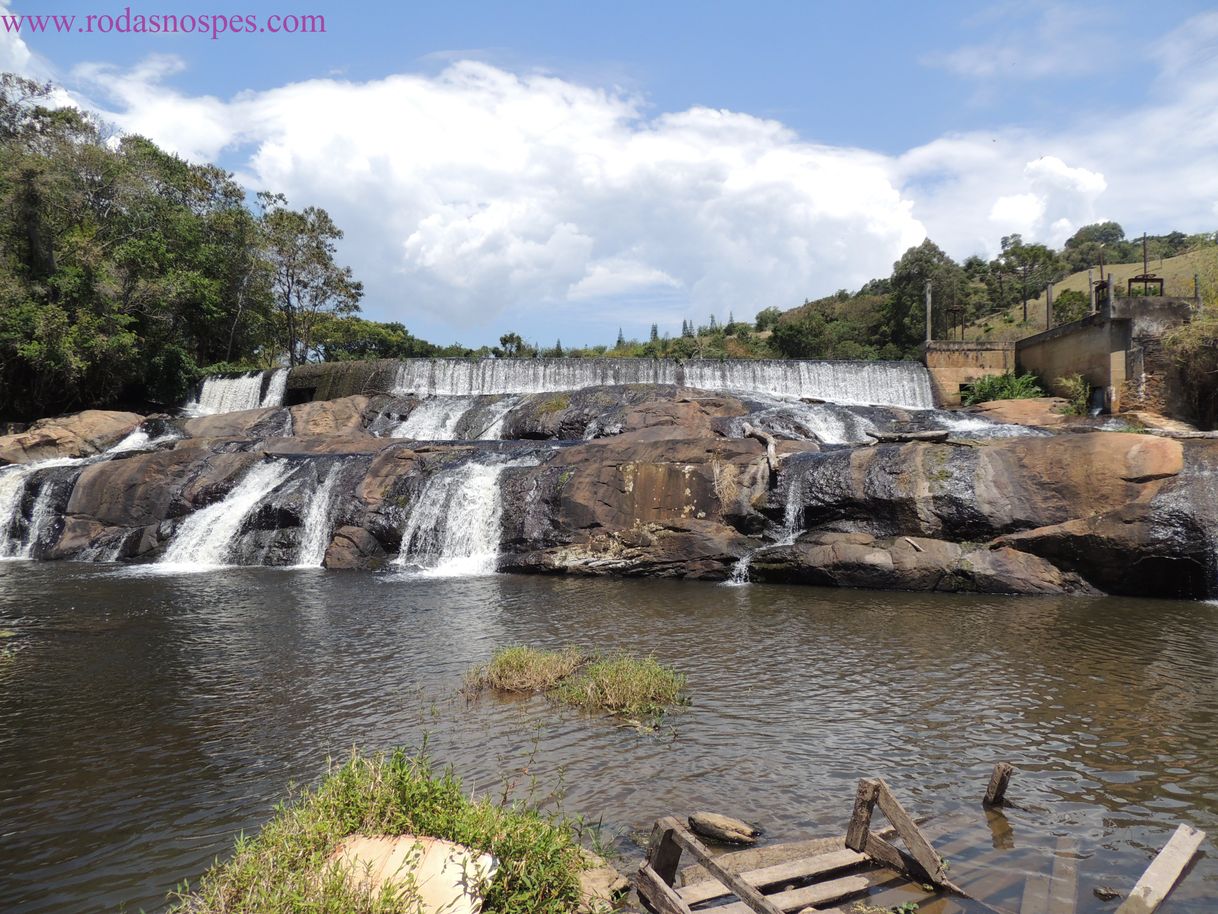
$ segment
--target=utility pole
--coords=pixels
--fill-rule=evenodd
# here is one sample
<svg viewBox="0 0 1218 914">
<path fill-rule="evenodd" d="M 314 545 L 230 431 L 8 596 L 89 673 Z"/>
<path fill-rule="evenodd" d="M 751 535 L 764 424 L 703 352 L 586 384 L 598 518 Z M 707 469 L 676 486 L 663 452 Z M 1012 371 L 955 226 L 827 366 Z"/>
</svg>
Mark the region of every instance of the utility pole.
<svg viewBox="0 0 1218 914">
<path fill-rule="evenodd" d="M 1054 324 L 1053 319 L 1053 282 L 1046 283 L 1046 330 L 1052 329 Z"/>
<path fill-rule="evenodd" d="M 1088 271 L 1088 282 L 1090 302 L 1090 313 L 1096 313 L 1096 291 L 1094 279 L 1094 271 L 1090 268 Z"/>
<path fill-rule="evenodd" d="M 925 286 L 926 324 L 926 340 L 928 344 L 933 341 L 932 302 L 932 284 L 930 280 L 927 280 Z"/>
</svg>

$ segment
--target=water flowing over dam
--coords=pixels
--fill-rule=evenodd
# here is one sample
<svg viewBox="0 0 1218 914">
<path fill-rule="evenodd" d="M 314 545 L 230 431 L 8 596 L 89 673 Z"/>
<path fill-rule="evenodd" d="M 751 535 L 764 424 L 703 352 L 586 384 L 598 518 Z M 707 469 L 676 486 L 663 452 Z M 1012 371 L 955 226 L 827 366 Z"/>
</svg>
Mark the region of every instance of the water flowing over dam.
<svg viewBox="0 0 1218 914">
<path fill-rule="evenodd" d="M 251 409 L 282 406 L 288 377 L 288 369 L 277 369 L 269 372 L 257 371 L 236 375 L 215 375 L 205 378 L 200 387 L 197 398 L 187 403 L 185 409 L 187 414 L 204 415 Z"/>
<path fill-rule="evenodd" d="M 792 398 L 813 398 L 837 403 L 897 406 L 922 410 L 934 407 L 928 372 L 921 364 L 912 362 L 848 361 L 740 360 L 677 362 L 673 360 L 645 359 L 559 359 L 423 359 L 402 361 L 397 369 L 393 392 L 400 395 L 435 396 L 465 396 L 556 392 L 604 385 L 675 384 L 699 389 L 761 393 Z"/>
</svg>

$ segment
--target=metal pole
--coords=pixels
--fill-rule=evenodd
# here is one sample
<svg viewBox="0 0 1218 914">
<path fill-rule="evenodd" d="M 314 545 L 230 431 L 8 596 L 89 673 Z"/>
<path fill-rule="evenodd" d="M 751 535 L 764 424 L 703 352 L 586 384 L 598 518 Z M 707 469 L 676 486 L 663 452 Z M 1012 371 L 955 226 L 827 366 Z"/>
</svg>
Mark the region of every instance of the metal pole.
<svg viewBox="0 0 1218 914">
<path fill-rule="evenodd" d="M 1053 328 L 1053 282 L 1046 283 L 1046 330 Z"/>
<path fill-rule="evenodd" d="M 1089 268 L 1088 273 L 1088 280 L 1090 300 L 1090 313 L 1096 313 L 1096 291 L 1093 273 L 1095 272 Z"/>
<path fill-rule="evenodd" d="M 926 340 L 928 343 L 933 341 L 932 303 L 932 285 L 930 280 L 927 280 L 925 286 L 926 322 Z"/>
</svg>

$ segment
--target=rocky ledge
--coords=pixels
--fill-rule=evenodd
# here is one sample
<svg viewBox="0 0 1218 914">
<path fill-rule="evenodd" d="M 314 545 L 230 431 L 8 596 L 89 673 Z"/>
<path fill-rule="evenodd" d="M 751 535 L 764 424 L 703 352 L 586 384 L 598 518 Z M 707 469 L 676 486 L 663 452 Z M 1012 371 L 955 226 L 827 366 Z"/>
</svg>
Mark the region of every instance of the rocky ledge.
<svg viewBox="0 0 1218 914">
<path fill-rule="evenodd" d="M 295 564 L 324 492 L 324 565 L 375 570 L 395 560 L 421 504 L 436 497 L 435 481 L 474 465 L 493 467 L 500 570 L 539 573 L 643 575 L 718 580 L 745 573 L 750 580 L 909 590 L 1034 594 L 1106 593 L 1189 598 L 1214 596 L 1218 490 L 1218 442 L 1062 426 L 1029 436 L 924 434 L 936 417 L 863 407 L 850 412 L 869 431 L 834 441 L 808 430 L 825 419 L 736 397 L 681 388 L 626 386 L 516 398 L 502 422 L 506 441 L 419 441 L 390 436 L 420 403 L 412 398 L 360 396 L 197 418 L 144 418 L 133 414 L 92 412 L 40 423 L 20 435 L 0 438 L 0 461 L 27 465 L 0 473 L 23 473 L 3 535 L 37 559 L 155 561 L 194 512 L 225 500 L 256 463 L 282 462 L 278 482 L 238 519 L 228 560 L 251 564 Z M 142 425 L 150 441 L 140 448 L 106 451 Z M 432 520 L 441 526 L 464 521 L 454 508 Z"/>
</svg>

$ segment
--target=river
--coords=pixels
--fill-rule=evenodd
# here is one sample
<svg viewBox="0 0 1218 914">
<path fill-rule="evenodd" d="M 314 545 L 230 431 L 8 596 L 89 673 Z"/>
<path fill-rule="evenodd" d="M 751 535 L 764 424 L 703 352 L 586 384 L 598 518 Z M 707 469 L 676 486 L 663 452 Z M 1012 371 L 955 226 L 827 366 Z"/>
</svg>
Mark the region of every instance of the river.
<svg viewBox="0 0 1218 914">
<path fill-rule="evenodd" d="M 710 808 L 760 823 L 770 839 L 842 832 L 859 775 L 883 775 L 916 814 L 933 815 L 928 829 L 987 824 L 978 801 L 995 760 L 1016 763 L 1007 842 L 1046 864 L 1058 835 L 1078 839 L 1081 912 L 1111 911 L 1090 892 L 1098 884 L 1128 889 L 1177 821 L 1218 830 L 1218 605 L 1109 598 L 1003 598 L 645 581 L 488 575 L 455 579 L 252 567 L 183 575 L 128 567 L 0 562 L 0 629 L 10 630 L 0 662 L 0 910 L 13 914 L 158 909 L 178 881 L 196 878 L 243 831 L 257 830 L 292 783 L 311 783 L 351 747 L 427 746 L 436 760 L 454 765 L 471 789 L 500 793 L 504 786 L 602 822 L 629 861 L 642 853 L 629 837 L 661 815 Z M 655 734 L 642 734 L 603 717 L 556 711 L 543 699 L 467 699 L 458 692 L 465 670 L 509 642 L 648 652 L 688 673 L 693 704 Z M 1163 911 L 1211 911 L 1218 896 L 1218 863 L 1203 858 Z"/>
</svg>

